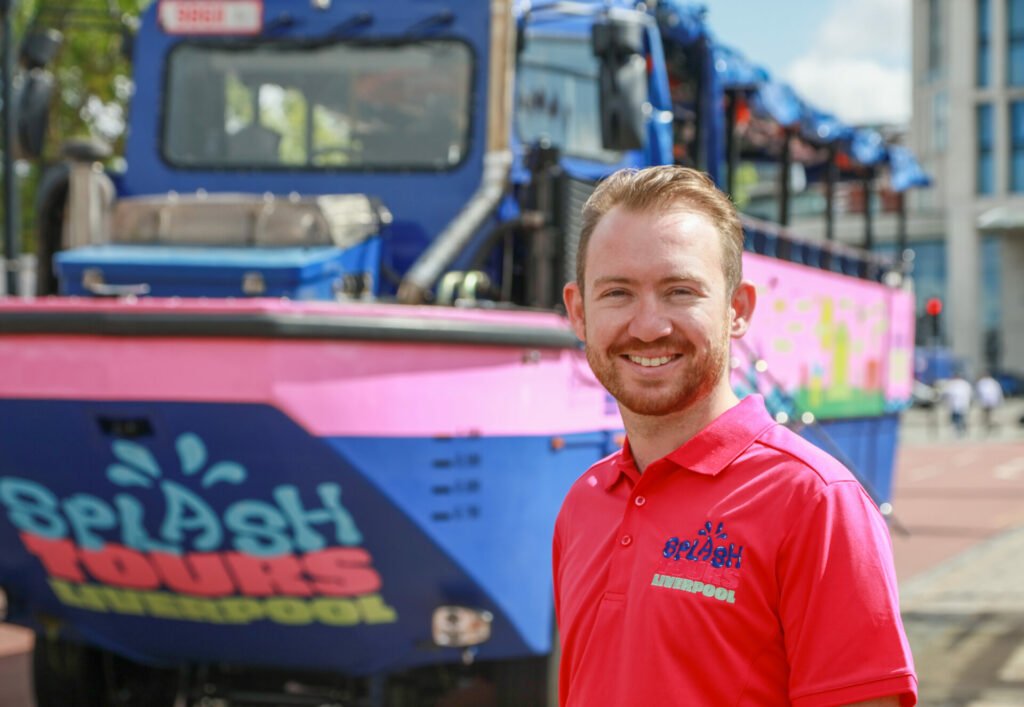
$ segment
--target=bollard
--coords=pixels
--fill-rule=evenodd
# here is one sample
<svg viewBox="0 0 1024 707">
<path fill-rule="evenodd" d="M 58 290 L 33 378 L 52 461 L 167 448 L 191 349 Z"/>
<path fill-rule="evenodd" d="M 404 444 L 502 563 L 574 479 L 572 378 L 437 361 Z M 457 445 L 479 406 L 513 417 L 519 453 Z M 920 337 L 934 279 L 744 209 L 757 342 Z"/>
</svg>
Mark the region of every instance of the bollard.
<svg viewBox="0 0 1024 707">
<path fill-rule="evenodd" d="M 0 300 L 10 296 L 15 296 L 25 299 L 31 299 L 35 297 L 37 280 L 36 266 L 37 260 L 35 254 L 23 254 L 14 261 L 0 258 Z M 13 277 L 16 285 L 14 295 L 9 295 L 7 285 L 9 277 Z"/>
<path fill-rule="evenodd" d="M 19 259 L 18 268 L 17 291 L 22 299 L 33 299 L 37 291 L 37 258 L 35 254 L 22 254 Z"/>
</svg>

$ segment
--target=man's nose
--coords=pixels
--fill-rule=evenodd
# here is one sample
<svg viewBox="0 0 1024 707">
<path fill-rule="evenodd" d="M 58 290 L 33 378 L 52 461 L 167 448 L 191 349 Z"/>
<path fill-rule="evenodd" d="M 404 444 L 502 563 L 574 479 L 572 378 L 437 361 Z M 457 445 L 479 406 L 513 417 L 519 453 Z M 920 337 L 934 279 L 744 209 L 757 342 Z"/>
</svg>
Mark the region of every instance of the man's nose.
<svg viewBox="0 0 1024 707">
<path fill-rule="evenodd" d="M 629 334 L 637 340 L 648 342 L 654 341 L 669 335 L 672 329 L 671 321 L 662 304 L 655 297 L 645 297 L 638 299 L 634 313 L 629 325 Z"/>
</svg>

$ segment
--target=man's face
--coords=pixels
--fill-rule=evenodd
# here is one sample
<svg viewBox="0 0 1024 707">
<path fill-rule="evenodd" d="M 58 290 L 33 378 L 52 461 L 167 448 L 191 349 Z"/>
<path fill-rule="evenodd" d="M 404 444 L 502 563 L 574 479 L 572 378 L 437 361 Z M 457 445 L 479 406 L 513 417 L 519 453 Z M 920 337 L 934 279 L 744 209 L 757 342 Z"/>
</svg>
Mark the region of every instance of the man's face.
<svg viewBox="0 0 1024 707">
<path fill-rule="evenodd" d="M 728 386 L 727 369 L 730 336 L 736 335 L 733 304 L 723 272 L 721 237 L 707 217 L 692 211 L 674 210 L 653 214 L 639 213 L 616 207 L 602 218 L 591 235 L 586 258 L 584 297 L 574 283 L 566 286 L 566 304 L 577 335 L 585 341 L 587 358 L 597 378 L 624 408 L 641 415 L 659 416 L 682 412 L 723 385 Z"/>
</svg>

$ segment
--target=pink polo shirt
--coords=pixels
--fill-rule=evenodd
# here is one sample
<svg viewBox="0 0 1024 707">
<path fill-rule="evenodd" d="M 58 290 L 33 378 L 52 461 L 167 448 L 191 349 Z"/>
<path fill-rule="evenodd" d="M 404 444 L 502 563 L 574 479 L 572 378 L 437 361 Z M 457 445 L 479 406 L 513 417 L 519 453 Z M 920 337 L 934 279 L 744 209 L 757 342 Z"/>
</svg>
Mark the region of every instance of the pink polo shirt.
<svg viewBox="0 0 1024 707">
<path fill-rule="evenodd" d="M 802 707 L 841 705 L 897 694 L 903 706 L 916 704 L 916 678 L 900 615 L 890 539 L 884 520 L 861 486 L 843 465 L 771 419 L 760 396 L 750 396 L 714 421 L 692 439 L 639 474 L 627 447 L 594 465 L 572 487 L 557 519 L 553 552 L 557 618 L 561 635 L 560 702 L 564 707 L 769 706 L 793 704 Z"/>
</svg>

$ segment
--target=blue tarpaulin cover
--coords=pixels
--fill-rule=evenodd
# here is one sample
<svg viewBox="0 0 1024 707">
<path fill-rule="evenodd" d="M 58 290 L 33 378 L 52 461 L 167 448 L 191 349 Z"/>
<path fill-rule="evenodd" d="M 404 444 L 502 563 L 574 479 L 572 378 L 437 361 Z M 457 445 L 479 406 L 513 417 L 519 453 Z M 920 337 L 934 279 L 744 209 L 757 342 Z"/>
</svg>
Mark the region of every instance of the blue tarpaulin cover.
<svg viewBox="0 0 1024 707">
<path fill-rule="evenodd" d="M 896 191 L 903 191 L 910 188 L 930 186 L 931 181 L 909 149 L 896 145 L 888 145 L 880 132 L 872 128 L 856 128 L 845 123 L 832 114 L 818 109 L 806 102 L 787 84 L 773 79 L 767 70 L 746 58 L 741 52 L 731 47 L 715 42 L 713 46 L 714 70 L 725 89 L 746 91 L 754 114 L 788 127 L 798 127 L 802 138 L 818 144 L 840 143 L 855 163 L 865 166 L 874 166 L 888 162 L 891 172 L 890 186 Z"/>
<path fill-rule="evenodd" d="M 655 9 L 661 34 L 667 39 L 685 46 L 704 40 L 710 44 L 711 60 L 704 78 L 713 84 L 712 91 L 724 89 L 744 92 L 754 114 L 783 126 L 795 128 L 803 139 L 818 145 L 839 144 L 855 164 L 869 167 L 885 164 L 890 166 L 892 188 L 897 191 L 930 185 L 930 179 L 909 150 L 900 146 L 887 145 L 882 134 L 873 128 L 860 128 L 848 125 L 832 114 L 821 110 L 808 103 L 789 85 L 772 77 L 764 67 L 748 59 L 741 51 L 717 41 L 707 23 L 705 7 L 688 0 L 660 0 Z M 580 0 L 566 3 L 545 1 L 515 0 L 514 6 L 517 17 L 526 12 L 557 8 L 563 12 L 574 6 L 582 10 L 631 5 L 631 0 Z M 714 130 L 715 121 L 706 122 L 709 130 Z"/>
<path fill-rule="evenodd" d="M 713 47 L 713 57 L 716 73 L 720 76 L 723 86 L 727 89 L 752 89 L 769 81 L 769 74 L 765 69 L 746 58 L 742 53 L 731 47 L 716 42 Z"/>
<path fill-rule="evenodd" d="M 870 128 L 861 128 L 855 130 L 850 143 L 850 155 L 857 163 L 867 166 L 873 166 L 886 159 L 886 146 L 883 136 L 877 130 Z"/>
<path fill-rule="evenodd" d="M 890 169 L 891 173 L 890 180 L 891 187 L 894 191 L 901 192 L 914 187 L 925 187 L 930 186 L 931 180 L 908 148 L 896 144 L 888 147 Z"/>
<path fill-rule="evenodd" d="M 664 0 L 658 4 L 656 11 L 662 33 L 684 45 L 694 42 L 701 38 L 710 36 L 703 6 L 693 4 L 684 0 Z"/>
</svg>

